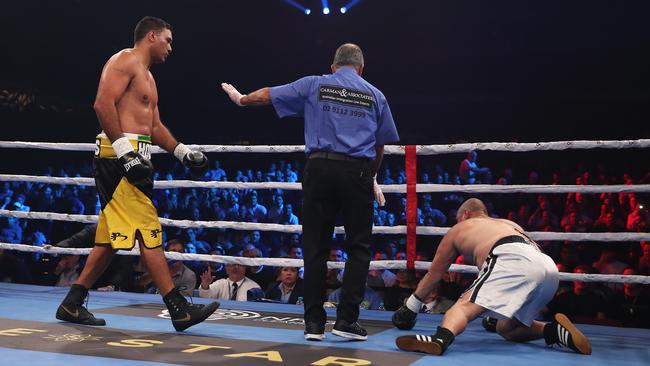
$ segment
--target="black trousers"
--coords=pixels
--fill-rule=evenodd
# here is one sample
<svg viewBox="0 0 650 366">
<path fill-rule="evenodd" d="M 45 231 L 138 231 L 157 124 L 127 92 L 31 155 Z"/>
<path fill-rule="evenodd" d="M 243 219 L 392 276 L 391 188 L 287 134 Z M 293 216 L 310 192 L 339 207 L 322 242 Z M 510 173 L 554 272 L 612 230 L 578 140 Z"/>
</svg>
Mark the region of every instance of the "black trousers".
<svg viewBox="0 0 650 366">
<path fill-rule="evenodd" d="M 303 231 L 304 275 L 304 321 L 326 324 L 326 313 L 323 307 L 326 292 L 325 285 L 328 259 L 331 247 L 336 215 L 341 212 L 343 216 L 346 238 L 344 249 L 348 254 L 337 312 L 337 318 L 350 322 L 357 321 L 359 314 L 359 305 L 363 300 L 370 259 L 370 242 L 373 220 L 373 179 L 371 174 L 370 161 L 354 160 L 331 160 L 314 158 L 308 160 L 304 171 L 302 187 L 303 193 L 302 223 Z"/>
</svg>

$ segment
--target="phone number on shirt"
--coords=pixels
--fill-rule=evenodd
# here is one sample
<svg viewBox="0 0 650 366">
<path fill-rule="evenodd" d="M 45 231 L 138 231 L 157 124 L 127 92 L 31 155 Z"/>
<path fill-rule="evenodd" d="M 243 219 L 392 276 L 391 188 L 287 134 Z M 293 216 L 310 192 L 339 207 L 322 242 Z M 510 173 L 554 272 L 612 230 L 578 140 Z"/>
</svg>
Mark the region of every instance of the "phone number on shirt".
<svg viewBox="0 0 650 366">
<path fill-rule="evenodd" d="M 349 109 L 335 106 L 323 105 L 322 110 L 326 112 L 329 112 L 344 115 L 348 115 L 352 117 L 363 118 L 367 115 L 366 114 L 365 112 L 352 109 Z"/>
</svg>

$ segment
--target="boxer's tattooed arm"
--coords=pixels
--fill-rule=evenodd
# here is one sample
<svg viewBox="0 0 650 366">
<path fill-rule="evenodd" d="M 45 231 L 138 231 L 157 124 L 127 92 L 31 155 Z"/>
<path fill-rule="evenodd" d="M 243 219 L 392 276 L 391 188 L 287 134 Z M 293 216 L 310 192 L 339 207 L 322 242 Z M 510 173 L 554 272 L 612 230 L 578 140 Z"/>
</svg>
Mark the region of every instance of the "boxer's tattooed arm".
<svg viewBox="0 0 650 366">
<path fill-rule="evenodd" d="M 240 103 L 245 106 L 256 106 L 269 105 L 271 104 L 270 89 L 267 87 L 260 89 L 244 96 L 240 99 Z"/>
</svg>

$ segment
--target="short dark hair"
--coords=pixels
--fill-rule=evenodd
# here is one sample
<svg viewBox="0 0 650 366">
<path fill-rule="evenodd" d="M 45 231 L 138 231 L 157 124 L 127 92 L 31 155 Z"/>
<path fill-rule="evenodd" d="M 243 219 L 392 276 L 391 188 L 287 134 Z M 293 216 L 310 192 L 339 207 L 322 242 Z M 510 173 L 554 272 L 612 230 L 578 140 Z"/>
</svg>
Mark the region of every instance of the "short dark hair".
<svg viewBox="0 0 650 366">
<path fill-rule="evenodd" d="M 185 242 L 179 239 L 173 239 L 169 240 L 166 247 L 168 248 L 173 245 L 180 245 L 182 249 L 181 248 L 182 252 L 185 252 Z"/>
<path fill-rule="evenodd" d="M 150 16 L 145 16 L 138 22 L 135 28 L 134 33 L 134 43 L 136 43 L 145 37 L 150 31 L 154 31 L 159 32 L 165 29 L 169 29 L 171 32 L 172 28 L 171 25 L 162 19 Z"/>
<path fill-rule="evenodd" d="M 361 48 L 357 45 L 351 43 L 347 43 L 340 46 L 336 51 L 333 62 L 333 66 L 364 66 L 364 57 Z"/>
</svg>

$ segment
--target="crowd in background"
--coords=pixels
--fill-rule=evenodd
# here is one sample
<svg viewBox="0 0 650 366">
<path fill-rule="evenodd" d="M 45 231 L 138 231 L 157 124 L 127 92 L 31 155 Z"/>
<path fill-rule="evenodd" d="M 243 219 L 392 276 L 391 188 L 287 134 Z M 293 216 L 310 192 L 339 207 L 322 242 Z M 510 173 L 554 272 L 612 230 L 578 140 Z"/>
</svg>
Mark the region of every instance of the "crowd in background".
<svg viewBox="0 0 650 366">
<path fill-rule="evenodd" d="M 650 196 L 638 193 L 568 194 L 522 194 L 479 194 L 492 216 L 510 219 L 529 231 L 566 232 L 649 232 L 650 216 L 645 204 Z M 281 189 L 179 189 L 155 189 L 153 199 L 160 217 L 198 221 L 228 221 L 300 225 L 301 192 Z M 302 268 L 228 265 L 187 261 L 168 261 L 174 281 L 188 295 L 245 301 L 254 300 L 300 303 L 302 298 Z M 650 327 L 650 286 L 580 282 L 568 283 L 562 282 L 555 298 L 541 317 L 561 311 L 579 322 L 627 326 Z M 464 160 L 448 166 L 434 164 L 418 167 L 418 183 L 459 184 L 565 184 L 588 185 L 617 184 L 650 184 L 650 172 L 609 174 L 603 169 L 576 169 L 570 173 L 542 172 L 532 169 L 517 173 L 509 166 L 479 166 L 477 152 L 471 151 Z M 274 232 L 164 227 L 164 242 L 167 251 L 252 257 L 302 258 L 301 235 Z M 545 252 L 553 258 L 561 272 L 650 275 L 650 242 L 539 242 Z M 94 215 L 101 209 L 95 187 L 14 182 L 3 182 L 0 186 L 0 209 Z M 65 286 L 74 284 L 86 257 L 73 255 L 56 256 L 0 250 L 0 281 Z M 0 242 L 41 246 L 45 243 L 76 247 L 92 247 L 95 226 L 71 222 L 0 217 Z M 266 182 L 301 182 L 302 161 L 285 159 L 271 162 L 264 166 L 255 161 L 213 161 L 204 181 Z M 394 310 L 412 293 L 423 273 L 405 270 L 372 270 L 369 275 L 363 308 Z M 157 292 L 156 287 L 136 257 L 118 256 L 95 287 L 107 291 Z M 418 195 L 417 225 L 445 227 L 455 224 L 456 209 L 468 195 L 456 193 L 424 193 Z M 422 312 L 443 313 L 473 281 L 473 275 L 449 273 L 437 290 L 426 299 Z M 378 226 L 404 225 L 406 221 L 406 195 L 386 194 L 387 204 L 381 208 L 375 203 L 374 224 Z M 373 235 L 374 260 L 406 259 L 405 237 L 401 235 Z M 387 162 L 377 177 L 379 184 L 406 184 L 406 175 L 402 163 Z M 90 164 L 47 167 L 42 175 L 92 177 Z M 189 173 L 179 165 L 163 166 L 156 171 L 155 180 L 189 179 Z M 332 269 L 327 274 L 328 302 L 337 303 L 343 270 Z M 432 260 L 439 237 L 418 237 L 418 260 Z M 345 261 L 345 235 L 334 235 L 330 261 Z"/>
</svg>

